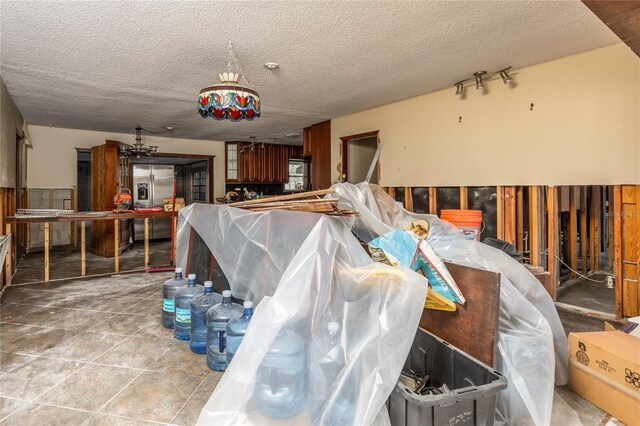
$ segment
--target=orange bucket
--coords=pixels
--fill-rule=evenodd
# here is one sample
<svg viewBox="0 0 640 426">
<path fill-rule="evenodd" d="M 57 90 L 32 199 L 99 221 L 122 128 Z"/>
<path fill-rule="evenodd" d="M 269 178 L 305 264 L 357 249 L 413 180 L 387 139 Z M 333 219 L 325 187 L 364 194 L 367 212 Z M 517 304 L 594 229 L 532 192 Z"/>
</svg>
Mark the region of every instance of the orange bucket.
<svg viewBox="0 0 640 426">
<path fill-rule="evenodd" d="M 440 218 L 447 221 L 459 228 L 463 233 L 479 241 L 481 232 L 482 220 L 482 210 L 477 210 L 448 209 L 450 210 L 441 210 Z"/>
</svg>

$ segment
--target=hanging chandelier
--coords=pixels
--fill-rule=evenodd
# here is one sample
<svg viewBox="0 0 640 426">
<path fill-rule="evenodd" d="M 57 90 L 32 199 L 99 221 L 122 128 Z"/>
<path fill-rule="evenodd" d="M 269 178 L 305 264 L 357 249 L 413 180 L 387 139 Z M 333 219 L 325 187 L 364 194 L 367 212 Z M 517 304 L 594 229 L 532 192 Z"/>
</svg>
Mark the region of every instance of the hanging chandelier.
<svg viewBox="0 0 640 426">
<path fill-rule="evenodd" d="M 122 156 L 140 158 L 143 156 L 153 156 L 157 151 L 158 146 L 152 146 L 144 147 L 141 138 L 142 128 L 138 125 L 135 130 L 136 130 L 136 137 L 135 142 L 133 146 L 121 146 L 121 152 Z"/>
<path fill-rule="evenodd" d="M 250 121 L 261 116 L 260 96 L 256 91 L 240 83 L 241 78 L 245 80 L 249 86 L 258 87 L 266 83 L 272 69 L 278 68 L 277 64 L 269 63 L 264 65 L 269 71 L 263 83 L 258 85 L 253 84 L 246 78 L 239 65 L 230 41 L 228 47 L 228 71 L 218 75 L 220 83 L 205 88 L 200 91 L 198 102 L 198 111 L 203 118 L 211 117 L 219 121 L 227 119 L 233 122 L 244 120 Z M 236 72 L 232 71 L 232 61 L 235 66 Z"/>
</svg>

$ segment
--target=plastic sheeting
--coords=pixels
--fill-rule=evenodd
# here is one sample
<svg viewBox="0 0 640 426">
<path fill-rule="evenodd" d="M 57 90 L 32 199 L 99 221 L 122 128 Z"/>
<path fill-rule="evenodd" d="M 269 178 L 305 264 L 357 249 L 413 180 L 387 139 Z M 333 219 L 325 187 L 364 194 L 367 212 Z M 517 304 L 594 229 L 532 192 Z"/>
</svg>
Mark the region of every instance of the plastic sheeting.
<svg viewBox="0 0 640 426">
<path fill-rule="evenodd" d="M 550 424 L 554 392 L 554 382 L 560 385 L 567 383 L 568 346 L 565 333 L 552 301 L 538 280 L 520 264 L 505 253 L 481 243 L 464 239 L 455 227 L 433 215 L 414 214 L 407 211 L 377 186 L 364 183 L 356 185 L 346 183 L 333 185 L 340 200 L 341 208 L 352 209 L 359 212 L 352 225 L 353 232 L 366 243 L 394 228 L 403 228 L 413 220 L 424 219 L 430 222 L 431 228 L 427 241 L 442 258 L 463 265 L 490 270 L 501 274 L 501 292 L 498 347 L 499 351 L 498 370 L 506 376 L 509 386 L 498 395 L 496 418 L 497 423 L 520 424 Z"/>
<path fill-rule="evenodd" d="M 195 204 L 180 210 L 177 253 L 179 266 L 186 266 L 186 254 L 192 229 L 202 237 L 225 273 L 235 296 L 258 303 L 244 339 L 227 370 L 199 417 L 198 424 L 342 424 L 333 417 L 338 406 L 350 415 L 345 423 L 361 425 L 389 423 L 385 402 L 396 383 L 410 348 L 422 311 L 427 289 L 427 279 L 406 268 L 394 268 L 373 262 L 350 231 L 349 225 L 340 219 L 316 214 L 277 211 L 254 213 L 222 206 Z M 308 365 L 311 342 L 323 336 L 330 320 L 340 323 L 340 349 L 346 357 L 344 367 L 331 371 L 335 378 L 328 386 L 306 388 L 314 383 L 299 383 L 312 376 L 307 373 L 318 365 Z M 262 397 L 269 388 L 274 391 L 266 395 L 274 404 L 282 404 L 281 414 L 291 410 L 286 398 L 295 395 L 291 388 L 301 392 L 305 401 L 292 417 L 278 420 L 266 415 L 262 405 L 270 401 Z M 327 395 L 315 395 L 314 400 L 324 402 L 315 418 L 310 418 L 307 394 L 321 388 L 328 389 Z M 298 335 L 304 344 L 303 359 L 291 348 L 300 346 L 297 339 L 291 339 L 288 346 L 282 344 L 282 335 Z M 287 361 L 279 363 L 264 356 L 277 344 L 281 353 L 291 357 Z M 263 374 L 267 361 L 271 361 L 269 374 Z"/>
</svg>

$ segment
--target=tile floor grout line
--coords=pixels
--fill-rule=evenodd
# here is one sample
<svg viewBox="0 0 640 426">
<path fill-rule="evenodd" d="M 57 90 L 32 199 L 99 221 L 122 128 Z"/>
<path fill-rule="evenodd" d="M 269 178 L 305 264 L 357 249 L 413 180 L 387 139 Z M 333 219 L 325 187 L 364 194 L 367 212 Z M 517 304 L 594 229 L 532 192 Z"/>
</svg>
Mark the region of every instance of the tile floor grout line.
<svg viewBox="0 0 640 426">
<path fill-rule="evenodd" d="M 56 387 L 77 372 L 81 370 L 89 365 L 89 363 L 82 362 L 84 365 L 70 373 L 61 380 L 57 382 L 52 386 L 48 388 L 40 394 L 37 395 L 32 401 L 32 402 L 36 402 L 37 399 L 41 397 L 48 392 Z M 79 361 L 73 361 L 76 362 L 81 362 Z"/>
<path fill-rule="evenodd" d="M 111 398 L 104 404 L 98 408 L 95 412 L 95 413 L 104 414 L 108 414 L 106 413 L 100 413 L 100 411 L 104 408 L 111 402 L 127 388 L 139 377 L 148 370 L 144 369 L 138 373 L 135 377 L 124 386 Z"/>
<path fill-rule="evenodd" d="M 198 390 L 203 384 L 207 376 L 204 376 L 201 381 L 191 394 L 189 396 L 182 406 L 180 407 L 174 416 L 171 420 L 170 423 L 174 424 L 173 423 L 182 410 L 188 403 Z"/>
</svg>

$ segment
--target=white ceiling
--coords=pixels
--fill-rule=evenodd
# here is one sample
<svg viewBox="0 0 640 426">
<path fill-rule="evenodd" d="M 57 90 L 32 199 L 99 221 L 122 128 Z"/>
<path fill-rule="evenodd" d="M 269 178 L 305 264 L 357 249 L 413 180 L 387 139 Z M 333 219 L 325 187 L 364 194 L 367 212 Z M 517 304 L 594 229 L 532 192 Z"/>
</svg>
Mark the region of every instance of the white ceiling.
<svg viewBox="0 0 640 426">
<path fill-rule="evenodd" d="M 0 46 L 1 76 L 29 124 L 128 133 L 139 123 L 146 129 L 162 132 L 164 125 L 177 128 L 166 136 L 215 140 L 245 139 L 252 135 L 286 141 L 284 134 L 320 121 L 445 88 L 479 70 L 494 70 L 511 65 L 519 68 L 619 42 L 618 38 L 579 1 L 425 2 L 170 2 L 166 1 L 32 2 L 1 0 Z M 281 67 L 260 90 L 263 117 L 252 122 L 230 123 L 201 118 L 196 111 L 196 99 L 200 89 L 217 81 L 217 73 L 226 70 L 226 45 L 232 40 L 241 65 L 250 80 L 261 81 L 265 75 L 264 62 L 277 62 Z"/>
</svg>

